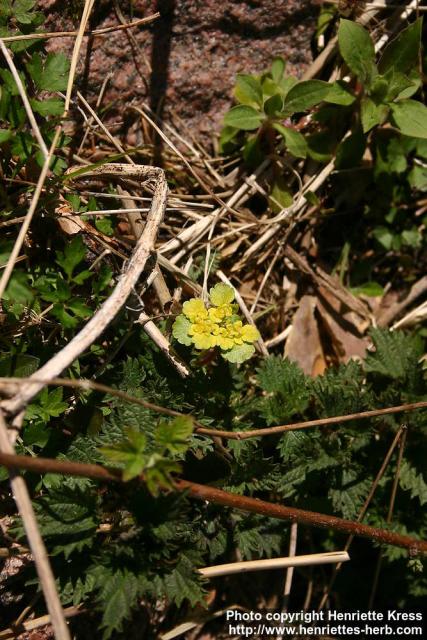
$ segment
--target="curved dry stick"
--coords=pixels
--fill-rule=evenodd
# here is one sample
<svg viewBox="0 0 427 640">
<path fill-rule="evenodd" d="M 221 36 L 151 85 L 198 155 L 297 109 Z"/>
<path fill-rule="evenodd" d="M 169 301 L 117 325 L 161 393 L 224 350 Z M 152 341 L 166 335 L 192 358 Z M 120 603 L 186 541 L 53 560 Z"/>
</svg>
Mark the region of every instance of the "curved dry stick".
<svg viewBox="0 0 427 640">
<path fill-rule="evenodd" d="M 168 188 L 163 170 L 155 167 L 135 165 L 131 166 L 119 164 L 108 164 L 99 168 L 89 171 L 87 175 L 96 175 L 103 178 L 110 177 L 136 178 L 144 181 L 155 180 L 154 194 L 144 230 L 124 271 L 111 294 L 85 326 L 81 330 L 67 345 L 29 378 L 51 378 L 59 376 L 61 372 L 74 362 L 100 336 L 122 307 L 136 285 L 154 246 L 155 240 L 165 211 L 168 192 Z M 45 383 L 41 382 L 27 382 L 13 398 L 2 402 L 1 407 L 9 413 L 15 414 L 24 408 L 31 399 L 44 387 Z"/>
<path fill-rule="evenodd" d="M 382 544 L 387 544 L 408 549 L 412 554 L 427 553 L 427 541 L 419 540 L 387 530 L 344 519 L 327 514 L 319 513 L 281 505 L 254 498 L 239 495 L 209 486 L 196 483 L 182 479 L 174 479 L 174 487 L 177 491 L 185 493 L 191 498 L 265 516 L 322 528 L 331 529 L 338 532 L 346 533 L 370 539 Z M 79 463 L 54 459 L 16 455 L 11 455 L 0 453 L 0 464 L 8 468 L 20 468 L 39 473 L 52 473 L 90 478 L 103 481 L 123 482 L 121 470 L 105 467 L 95 464 Z M 137 480 L 144 483 L 144 478 L 142 474 Z"/>
</svg>

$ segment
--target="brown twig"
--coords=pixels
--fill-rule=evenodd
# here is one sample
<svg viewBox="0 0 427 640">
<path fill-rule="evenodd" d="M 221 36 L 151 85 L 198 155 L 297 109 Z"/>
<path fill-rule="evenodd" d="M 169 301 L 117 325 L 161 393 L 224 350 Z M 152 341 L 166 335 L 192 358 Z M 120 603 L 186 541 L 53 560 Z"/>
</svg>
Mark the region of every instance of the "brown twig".
<svg viewBox="0 0 427 640">
<path fill-rule="evenodd" d="M 83 37 L 93 36 L 99 36 L 108 34 L 117 31 L 129 29 L 151 23 L 160 17 L 160 13 L 157 12 L 144 18 L 139 19 L 132 22 L 94 30 L 84 31 Z M 61 38 L 66 37 L 75 37 L 78 35 L 78 31 L 63 31 L 61 32 L 35 33 L 31 34 L 19 34 L 21 35 L 2 37 L 3 42 L 12 42 L 24 40 Z"/>
<path fill-rule="evenodd" d="M 197 429 L 198 433 L 211 436 L 213 435 L 224 438 L 242 440 L 255 437 L 261 437 L 274 434 L 320 426 L 329 426 L 358 419 L 365 419 L 427 408 L 427 401 L 421 401 L 419 402 L 409 403 L 391 407 L 350 414 L 288 424 L 245 431 L 227 431 L 211 429 L 202 427 Z"/>
<path fill-rule="evenodd" d="M 346 533 L 367 538 L 383 544 L 388 544 L 405 548 L 414 554 L 419 553 L 427 553 L 427 542 L 398 534 L 388 530 L 377 528 L 329 515 L 276 504 L 261 500 L 235 494 L 212 487 L 192 482 L 182 479 L 174 479 L 174 487 L 177 491 L 185 493 L 191 498 L 265 516 L 322 528 L 329 528 L 342 533 Z M 91 478 L 96 480 L 121 482 L 121 471 L 117 469 L 110 469 L 94 464 L 87 464 L 44 458 L 36 458 L 0 453 L 0 463 L 8 468 L 20 468 L 40 473 L 53 473 Z M 139 481 L 144 481 L 143 475 L 139 477 Z"/>
</svg>

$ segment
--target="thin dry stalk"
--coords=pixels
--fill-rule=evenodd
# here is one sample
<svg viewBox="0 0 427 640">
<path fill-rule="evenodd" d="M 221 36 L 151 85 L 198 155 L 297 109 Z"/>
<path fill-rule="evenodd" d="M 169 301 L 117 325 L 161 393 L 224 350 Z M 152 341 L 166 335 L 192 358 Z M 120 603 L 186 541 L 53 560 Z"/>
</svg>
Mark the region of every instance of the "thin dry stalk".
<svg viewBox="0 0 427 640">
<path fill-rule="evenodd" d="M 85 3 L 82 16 L 74 46 L 70 67 L 66 92 L 64 110 L 64 116 L 68 113 L 70 105 L 71 97 L 78 60 L 81 46 L 89 17 L 93 7 L 95 0 L 85 0 Z"/>
<path fill-rule="evenodd" d="M 10 482 L 15 501 L 22 520 L 30 549 L 33 556 L 37 572 L 50 616 L 56 639 L 61 640 L 71 640 L 56 587 L 55 580 L 49 561 L 46 549 L 38 528 L 37 521 L 27 487 L 23 478 L 12 468 L 10 474 Z M 0 410 L 0 451 L 14 456 L 14 448 L 9 438 L 8 427 Z"/>
<path fill-rule="evenodd" d="M 287 557 L 238 562 L 219 565 L 209 567 L 197 570 L 201 575 L 208 578 L 262 570 L 270 570 L 286 568 L 291 569 L 298 566 L 313 566 L 323 564 L 329 564 L 339 562 L 345 562 L 350 560 L 348 553 L 343 551 L 320 553 L 297 556 L 293 554 Z"/>
<path fill-rule="evenodd" d="M 158 12 L 146 17 L 138 19 L 132 22 L 94 30 L 90 31 L 85 31 L 83 35 L 85 37 L 90 37 L 106 35 L 113 32 L 123 30 L 130 29 L 150 23 L 161 17 Z M 38 33 L 26 34 L 22 34 L 14 36 L 9 36 L 1 38 L 5 42 L 11 42 L 27 40 L 52 39 L 55 38 L 76 37 L 79 33 L 79 31 L 61 31 L 59 32 Z"/>
<path fill-rule="evenodd" d="M 37 183 L 29 208 L 16 240 L 5 269 L 0 280 L 0 301 L 2 298 L 23 244 L 34 214 L 36 210 L 38 203 L 49 168 L 50 163 L 58 141 L 61 129 L 58 127 L 56 131 L 50 148 L 48 152 L 38 179 Z"/>
<path fill-rule="evenodd" d="M 19 92 L 29 121 L 34 135 L 38 142 L 41 150 L 45 158 L 48 156 L 48 150 L 46 145 L 42 136 L 29 101 L 23 84 L 12 58 L 6 46 L 5 46 L 2 38 L 0 38 L 0 48 L 3 54 L 11 72 Z"/>
</svg>

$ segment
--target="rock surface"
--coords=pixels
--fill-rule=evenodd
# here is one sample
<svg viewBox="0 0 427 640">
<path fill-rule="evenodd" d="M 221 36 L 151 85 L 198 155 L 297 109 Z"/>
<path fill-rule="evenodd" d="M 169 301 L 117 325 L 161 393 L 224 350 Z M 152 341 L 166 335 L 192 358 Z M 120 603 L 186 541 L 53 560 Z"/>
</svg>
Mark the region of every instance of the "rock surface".
<svg viewBox="0 0 427 640">
<path fill-rule="evenodd" d="M 129 112 L 124 113 L 123 107 L 132 104 L 138 106 L 145 98 L 152 108 L 167 119 L 174 117 L 182 120 L 180 131 L 185 135 L 192 135 L 208 146 L 220 128 L 223 115 L 232 102 L 232 90 L 237 72 L 257 73 L 267 68 L 275 55 L 280 55 L 287 59 L 290 72 L 300 76 L 311 60 L 310 42 L 318 10 L 312 0 L 193 0 L 134 0 L 133 3 L 119 2 L 119 11 L 127 22 L 160 11 L 162 17 L 148 27 L 138 27 L 131 30 L 114 32 L 102 37 L 86 38 L 80 57 L 78 83 L 81 90 L 93 104 L 107 75 L 111 73 L 102 104 L 109 107 L 105 120 L 116 123 L 115 132 L 128 133 L 128 143 L 136 143 L 135 135 L 130 134 L 130 126 L 136 115 Z M 40 0 L 39 4 L 48 17 L 46 27 L 50 30 L 77 29 L 80 8 L 65 9 L 62 0 Z M 92 29 L 117 25 L 119 20 L 114 2 L 96 2 L 90 25 Z M 49 40 L 47 46 L 50 50 L 62 50 L 70 54 L 73 46 L 73 38 Z M 133 6 L 133 15 L 129 13 L 129 6 Z"/>
</svg>

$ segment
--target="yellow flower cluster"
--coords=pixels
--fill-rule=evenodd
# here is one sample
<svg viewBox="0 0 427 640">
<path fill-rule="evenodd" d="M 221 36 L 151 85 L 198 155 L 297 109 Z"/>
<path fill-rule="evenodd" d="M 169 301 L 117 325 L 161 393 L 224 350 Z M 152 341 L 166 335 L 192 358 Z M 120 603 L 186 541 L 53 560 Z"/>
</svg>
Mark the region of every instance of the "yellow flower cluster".
<svg viewBox="0 0 427 640">
<path fill-rule="evenodd" d="M 236 314 L 237 305 L 233 304 L 234 292 L 232 288 L 224 284 L 217 284 L 210 292 L 210 304 L 208 308 L 201 299 L 192 299 L 184 303 L 182 315 L 178 317 L 174 324 L 174 335 L 183 344 L 193 344 L 197 349 L 204 350 L 218 347 L 223 351 L 230 353 L 234 348 L 246 345 L 244 360 L 252 354 L 254 348 L 248 346 L 259 338 L 259 334 L 256 328 L 248 323 L 244 325 Z"/>
</svg>

